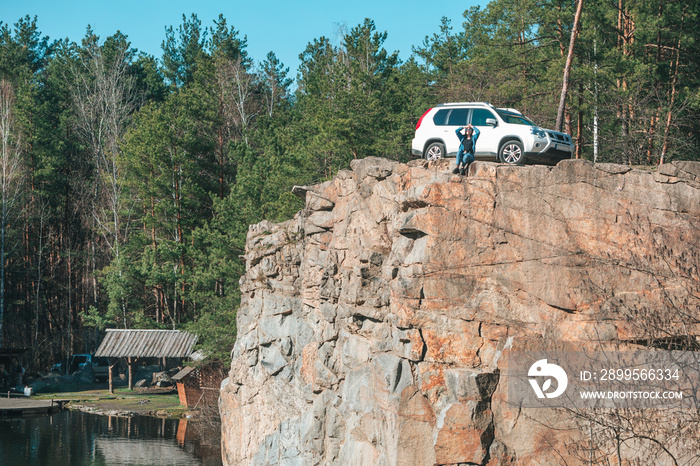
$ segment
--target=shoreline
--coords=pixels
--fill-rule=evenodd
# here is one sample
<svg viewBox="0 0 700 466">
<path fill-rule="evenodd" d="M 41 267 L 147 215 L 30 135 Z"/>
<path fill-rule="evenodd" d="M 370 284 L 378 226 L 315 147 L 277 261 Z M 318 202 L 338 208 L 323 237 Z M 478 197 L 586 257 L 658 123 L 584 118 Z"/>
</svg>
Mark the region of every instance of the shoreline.
<svg viewBox="0 0 700 466">
<path fill-rule="evenodd" d="M 145 416 L 164 418 L 189 418 L 196 417 L 198 413 L 180 404 L 179 398 L 176 389 L 147 388 L 130 390 L 126 388 L 117 388 L 112 395 L 107 389 L 88 388 L 87 389 L 36 394 L 30 398 L 38 400 L 62 400 L 65 409 L 77 410 L 100 415 L 124 417 Z"/>
</svg>

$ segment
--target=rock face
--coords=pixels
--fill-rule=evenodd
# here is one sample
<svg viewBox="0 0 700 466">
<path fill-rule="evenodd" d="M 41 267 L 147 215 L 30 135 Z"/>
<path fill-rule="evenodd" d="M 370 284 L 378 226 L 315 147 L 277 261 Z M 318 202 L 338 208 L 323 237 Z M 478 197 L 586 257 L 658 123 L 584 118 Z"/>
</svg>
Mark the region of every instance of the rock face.
<svg viewBox="0 0 700 466">
<path fill-rule="evenodd" d="M 579 464 L 570 443 L 579 431 L 547 428 L 547 421 L 563 421 L 560 413 L 539 411 L 536 416 L 508 404 L 503 372 L 509 350 L 531 346 L 615 342 L 639 345 L 659 331 L 639 324 L 646 315 L 666 309 L 682 309 L 690 318 L 683 327 L 672 314 L 663 323 L 670 336 L 698 334 L 700 249 L 700 163 L 682 162 L 661 166 L 655 174 L 626 167 L 567 160 L 554 167 L 517 167 L 475 162 L 468 177 L 452 175 L 446 161 L 402 164 L 374 158 L 356 161 L 332 180 L 313 187 L 295 188 L 307 205 L 293 220 L 279 224 L 264 222 L 250 227 L 246 249 L 247 273 L 240 281 L 243 295 L 230 375 L 222 385 L 220 402 L 224 464 L 288 465 Z"/>
</svg>

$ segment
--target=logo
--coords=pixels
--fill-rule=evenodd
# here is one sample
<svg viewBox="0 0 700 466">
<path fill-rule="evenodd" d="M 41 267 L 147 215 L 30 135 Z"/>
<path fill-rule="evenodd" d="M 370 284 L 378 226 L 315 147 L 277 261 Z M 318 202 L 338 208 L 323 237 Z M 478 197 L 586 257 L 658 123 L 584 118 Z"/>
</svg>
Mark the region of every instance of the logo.
<svg viewBox="0 0 700 466">
<path fill-rule="evenodd" d="M 536 379 L 528 379 L 538 398 L 555 398 L 561 395 L 565 391 L 568 384 L 568 378 L 566 373 L 559 365 L 547 363 L 547 359 L 542 359 L 535 362 L 530 368 L 528 372 L 528 377 L 546 377 L 541 388 Z M 550 392 L 548 392 L 552 387 L 552 379 L 556 380 L 556 389 Z"/>
</svg>

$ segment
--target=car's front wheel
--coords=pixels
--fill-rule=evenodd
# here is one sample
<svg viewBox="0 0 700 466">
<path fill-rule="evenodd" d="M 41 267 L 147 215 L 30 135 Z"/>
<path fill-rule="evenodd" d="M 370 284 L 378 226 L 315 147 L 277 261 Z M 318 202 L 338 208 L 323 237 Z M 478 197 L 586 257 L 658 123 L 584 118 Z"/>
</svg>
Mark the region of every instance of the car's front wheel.
<svg viewBox="0 0 700 466">
<path fill-rule="evenodd" d="M 514 140 L 510 140 L 503 144 L 499 152 L 499 158 L 501 162 L 513 165 L 519 165 L 525 163 L 525 156 L 522 143 L 518 141 Z"/>
<path fill-rule="evenodd" d="M 425 158 L 430 161 L 433 161 L 441 158 L 445 156 L 445 148 L 444 144 L 438 142 L 434 142 L 429 145 L 425 152 Z"/>
</svg>

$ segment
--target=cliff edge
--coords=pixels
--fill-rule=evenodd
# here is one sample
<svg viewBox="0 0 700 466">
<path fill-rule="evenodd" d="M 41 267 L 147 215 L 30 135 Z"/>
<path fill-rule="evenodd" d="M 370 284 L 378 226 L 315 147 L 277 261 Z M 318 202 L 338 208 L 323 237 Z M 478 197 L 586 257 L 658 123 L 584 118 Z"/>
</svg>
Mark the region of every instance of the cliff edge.
<svg viewBox="0 0 700 466">
<path fill-rule="evenodd" d="M 222 385 L 220 404 L 224 463 L 228 465 L 325 464 L 361 465 L 506 464 L 578 464 L 582 451 L 571 446 L 584 434 L 575 422 L 557 410 L 529 410 L 510 404 L 503 376 L 508 353 L 514 348 L 575 346 L 608 343 L 635 349 L 653 341 L 685 341 L 700 333 L 700 162 L 674 162 L 647 173 L 625 166 L 566 160 L 554 167 L 501 165 L 475 161 L 468 178 L 450 174 L 447 161 L 399 163 L 372 158 L 354 161 L 351 169 L 320 185 L 294 188 L 307 204 L 294 219 L 280 224 L 265 222 L 250 227 L 246 249 L 246 273 L 240 282 L 243 298 L 237 321 L 238 334 L 229 377 Z M 678 459 L 683 446 L 671 446 Z"/>
</svg>

